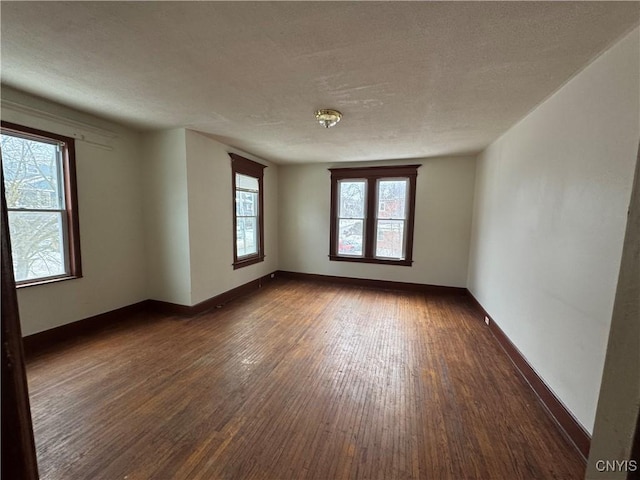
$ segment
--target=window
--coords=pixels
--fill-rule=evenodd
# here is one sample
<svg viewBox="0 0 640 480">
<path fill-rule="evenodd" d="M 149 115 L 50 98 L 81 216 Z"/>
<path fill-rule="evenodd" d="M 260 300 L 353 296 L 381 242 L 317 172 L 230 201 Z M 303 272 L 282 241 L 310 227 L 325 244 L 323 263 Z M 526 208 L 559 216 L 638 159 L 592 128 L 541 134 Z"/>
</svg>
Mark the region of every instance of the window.
<svg viewBox="0 0 640 480">
<path fill-rule="evenodd" d="M 54 281 L 81 277 L 80 248 L 75 169 L 75 154 L 74 139 L 13 124 L 2 122 L 1 135 L 2 168 L 9 223 L 15 280 L 18 287 Z"/>
<path fill-rule="evenodd" d="M 419 165 L 359 168 L 331 168 L 331 196 L 330 260 L 346 261 L 411 266 L 412 259 L 416 178 Z"/>
<path fill-rule="evenodd" d="M 263 171 L 265 166 L 235 154 L 231 154 L 232 175 L 234 200 L 234 261 L 233 265 L 235 269 L 260 262 L 264 260 L 264 233 L 263 210 Z"/>
</svg>

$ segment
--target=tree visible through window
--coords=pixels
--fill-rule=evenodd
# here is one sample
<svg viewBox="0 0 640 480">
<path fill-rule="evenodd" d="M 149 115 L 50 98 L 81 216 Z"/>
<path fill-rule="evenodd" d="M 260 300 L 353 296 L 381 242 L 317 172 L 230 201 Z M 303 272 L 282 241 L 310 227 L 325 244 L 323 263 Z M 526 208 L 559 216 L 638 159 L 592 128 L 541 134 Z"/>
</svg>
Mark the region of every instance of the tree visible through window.
<svg viewBox="0 0 640 480">
<path fill-rule="evenodd" d="M 341 180 L 339 183 L 339 203 L 338 226 L 339 235 L 338 250 L 338 254 L 342 255 L 361 256 L 364 254 L 363 244 L 364 234 L 364 228 L 366 205 L 365 201 L 366 193 L 366 180 Z"/>
<path fill-rule="evenodd" d="M 390 180 L 377 180 L 377 190 L 376 241 L 375 256 L 381 258 L 405 259 L 405 235 L 407 220 L 407 207 L 409 183 L 408 177 Z"/>
<path fill-rule="evenodd" d="M 12 250 L 14 273 L 18 286 L 50 280 L 80 277 L 79 243 L 75 185 L 74 144 L 73 139 L 8 123 L 2 122 L 1 140 L 2 166 Z"/>
<path fill-rule="evenodd" d="M 264 233 L 263 210 L 263 170 L 265 166 L 235 154 L 230 154 L 231 159 L 234 202 L 234 269 L 260 262 L 264 260 Z"/>
<path fill-rule="evenodd" d="M 402 265 L 412 265 L 412 254 L 416 179 L 418 165 L 393 167 L 345 168 L 330 169 L 332 182 L 330 259 L 334 260 Z"/>
</svg>

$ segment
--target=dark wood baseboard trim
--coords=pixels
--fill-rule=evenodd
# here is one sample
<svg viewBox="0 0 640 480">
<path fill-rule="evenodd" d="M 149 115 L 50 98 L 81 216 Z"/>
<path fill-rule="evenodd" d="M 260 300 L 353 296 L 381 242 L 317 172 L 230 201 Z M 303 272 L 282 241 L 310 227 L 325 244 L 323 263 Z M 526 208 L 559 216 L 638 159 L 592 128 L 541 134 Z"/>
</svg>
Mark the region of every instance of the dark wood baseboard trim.
<svg viewBox="0 0 640 480">
<path fill-rule="evenodd" d="M 405 291 L 413 291 L 442 294 L 465 295 L 468 293 L 466 288 L 410 283 L 381 280 L 365 279 L 349 277 L 323 275 L 285 271 L 277 271 L 277 275 L 282 278 L 287 278 L 301 280 L 308 280 L 338 283 L 372 288 Z"/>
<path fill-rule="evenodd" d="M 60 326 L 41 332 L 33 334 L 23 337 L 23 344 L 26 357 L 30 357 L 50 347 L 55 344 L 102 329 L 120 322 L 128 320 L 135 314 L 146 311 L 148 307 L 148 301 L 145 300 L 140 302 Z"/>
<path fill-rule="evenodd" d="M 167 315 L 174 315 L 186 317 L 191 317 L 222 306 L 227 303 L 237 298 L 257 290 L 267 283 L 275 278 L 277 272 L 273 272 L 215 296 L 197 304 L 192 306 L 187 306 L 156 300 L 147 300 L 150 310 Z"/>
<path fill-rule="evenodd" d="M 489 318 L 489 329 L 521 375 L 527 382 L 549 414 L 564 435 L 574 446 L 586 464 L 590 449 L 591 437 L 588 433 L 537 373 L 518 349 L 469 290 L 468 296 L 483 315 Z"/>
<path fill-rule="evenodd" d="M 265 283 L 275 277 L 275 273 L 264 276 L 192 306 L 181 305 L 155 300 L 146 300 L 97 315 L 34 334 L 23 337 L 23 345 L 26 358 L 31 357 L 55 345 L 108 327 L 118 323 L 131 320 L 134 315 L 142 312 L 159 313 L 184 317 L 190 317 L 221 306 L 236 298 L 261 288 Z"/>
<path fill-rule="evenodd" d="M 192 307 L 184 305 L 158 300 L 151 299 L 147 301 L 148 303 L 148 308 L 150 312 L 156 313 L 169 316 L 174 316 L 185 317 L 192 316 Z"/>
</svg>

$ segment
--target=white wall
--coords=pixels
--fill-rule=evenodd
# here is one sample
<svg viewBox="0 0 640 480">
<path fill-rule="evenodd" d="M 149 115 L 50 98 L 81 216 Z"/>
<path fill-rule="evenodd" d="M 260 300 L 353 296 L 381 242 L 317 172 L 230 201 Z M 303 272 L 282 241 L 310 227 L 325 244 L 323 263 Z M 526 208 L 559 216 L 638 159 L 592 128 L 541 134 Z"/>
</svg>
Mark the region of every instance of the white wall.
<svg viewBox="0 0 640 480">
<path fill-rule="evenodd" d="M 2 86 L 2 120 L 77 138 L 76 151 L 79 221 L 83 278 L 18 289 L 18 296 L 23 334 L 28 335 L 138 302 L 146 299 L 144 241 L 140 195 L 139 137 L 137 133 L 116 125 L 28 95 Z"/>
<path fill-rule="evenodd" d="M 390 162 L 362 163 L 357 166 L 405 164 L 423 164 L 418 170 L 416 193 L 416 201 L 413 266 L 409 267 L 330 261 L 328 257 L 329 250 L 330 200 L 330 173 L 327 168 L 354 166 L 349 164 L 318 164 L 302 166 L 280 166 L 279 226 L 280 238 L 280 269 L 286 271 L 448 286 L 465 287 L 466 283 L 475 169 L 475 159 L 471 157 L 449 157 Z"/>
<path fill-rule="evenodd" d="M 144 223 L 146 239 L 148 298 L 184 305 L 191 305 L 191 291 L 188 212 L 188 195 L 185 129 L 174 129 L 144 134 L 142 143 L 144 180 Z"/>
<path fill-rule="evenodd" d="M 597 463 L 605 459 L 623 461 L 631 458 L 634 432 L 640 408 L 640 205 L 640 152 L 635 169 L 635 178 L 624 243 L 621 267 L 616 294 L 595 423 L 590 451 L 586 479 L 623 480 L 627 478 L 626 473 L 621 469 L 617 472 L 602 472 L 602 465 Z"/>
<path fill-rule="evenodd" d="M 277 166 L 258 158 L 231 148 L 197 132 L 186 130 L 189 236 L 191 280 L 191 306 L 255 279 L 273 272 L 278 269 L 278 214 L 277 210 L 278 172 Z M 264 171 L 264 201 L 265 261 L 235 270 L 233 268 L 233 204 L 231 162 L 228 152 L 237 153 L 267 166 Z"/>
<path fill-rule="evenodd" d="M 2 119 L 8 121 L 77 138 L 76 147 L 80 231 L 83 278 L 61 282 L 18 289 L 23 335 L 28 335 L 103 313 L 150 298 L 183 305 L 192 305 L 277 270 L 278 266 L 277 198 L 278 170 L 276 166 L 242 152 L 236 152 L 265 164 L 265 262 L 233 271 L 232 203 L 230 159 L 227 152 L 234 150 L 196 132 L 177 129 L 140 134 L 109 122 L 3 87 L 2 92 Z"/>
<path fill-rule="evenodd" d="M 550 387 L 588 431 L 592 431 L 615 292 L 632 183 L 639 128 L 639 35 L 637 29 L 595 61 L 484 151 L 478 162 L 468 287 Z"/>
<path fill-rule="evenodd" d="M 232 182 L 229 152 L 235 150 L 201 133 L 183 129 L 174 129 L 144 134 L 143 146 L 145 157 L 145 221 L 147 252 L 149 298 L 177 304 L 191 306 L 277 270 L 278 257 L 277 206 L 278 171 L 276 166 L 242 152 L 236 152 L 266 165 L 264 182 L 265 208 L 265 262 L 233 270 L 233 253 Z"/>
</svg>

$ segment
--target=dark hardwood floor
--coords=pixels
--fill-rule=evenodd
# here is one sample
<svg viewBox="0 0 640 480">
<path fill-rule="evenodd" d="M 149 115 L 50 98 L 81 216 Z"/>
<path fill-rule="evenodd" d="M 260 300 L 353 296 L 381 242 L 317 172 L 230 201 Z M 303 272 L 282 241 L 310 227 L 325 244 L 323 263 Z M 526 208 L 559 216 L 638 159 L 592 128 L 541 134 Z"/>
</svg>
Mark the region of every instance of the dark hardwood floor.
<svg viewBox="0 0 640 480">
<path fill-rule="evenodd" d="M 584 476 L 584 467 L 577 453 L 564 439 L 493 338 L 466 297 L 377 290 L 304 281 L 276 280 L 256 293 L 231 302 L 225 307 L 189 320 L 142 313 L 130 322 L 37 355 L 27 365 L 40 476 L 48 480 L 148 479 L 494 479 L 578 479 Z"/>
</svg>

